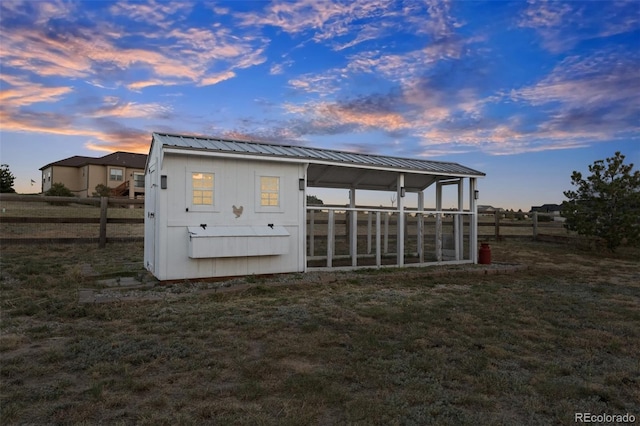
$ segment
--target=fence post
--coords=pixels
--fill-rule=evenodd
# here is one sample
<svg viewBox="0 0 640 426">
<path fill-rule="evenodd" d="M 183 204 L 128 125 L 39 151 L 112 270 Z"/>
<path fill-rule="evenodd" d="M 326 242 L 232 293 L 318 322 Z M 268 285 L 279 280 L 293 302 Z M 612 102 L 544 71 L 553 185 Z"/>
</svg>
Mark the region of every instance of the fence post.
<svg viewBox="0 0 640 426">
<path fill-rule="evenodd" d="M 372 249 L 372 222 L 373 212 L 369 211 L 367 214 L 368 221 L 367 224 L 367 253 L 371 255 Z"/>
<path fill-rule="evenodd" d="M 380 218 L 381 213 L 380 211 L 376 211 L 376 266 L 380 267 L 381 265 L 381 216 Z"/>
<path fill-rule="evenodd" d="M 332 267 L 332 263 L 334 251 L 334 244 L 335 240 L 334 229 L 334 210 L 330 209 L 328 212 L 328 220 L 327 243 L 327 267 L 330 268 Z"/>
<path fill-rule="evenodd" d="M 309 233 L 309 255 L 314 257 L 315 253 L 315 210 L 310 210 L 309 213 L 310 220 Z"/>
<path fill-rule="evenodd" d="M 350 219 L 349 223 L 350 233 L 350 242 L 349 244 L 350 248 L 350 252 L 352 259 L 352 266 L 357 266 L 357 236 L 358 238 L 357 223 L 358 218 L 357 215 L 357 211 L 353 210 L 354 211 L 350 211 Z"/>
<path fill-rule="evenodd" d="M 386 212 L 385 213 L 384 219 L 385 217 L 384 226 L 384 254 L 388 254 L 389 232 L 389 214 L 390 213 Z"/>
<path fill-rule="evenodd" d="M 500 213 L 497 209 L 494 213 L 495 219 L 495 237 L 496 241 L 499 241 L 500 239 Z"/>
<path fill-rule="evenodd" d="M 108 202 L 108 197 L 101 197 L 100 204 L 100 218 L 99 241 L 99 248 L 104 248 L 106 245 L 107 220 Z"/>
<path fill-rule="evenodd" d="M 536 211 L 534 212 L 533 213 L 533 239 L 536 240 L 537 240 L 538 236 L 538 212 Z"/>
</svg>

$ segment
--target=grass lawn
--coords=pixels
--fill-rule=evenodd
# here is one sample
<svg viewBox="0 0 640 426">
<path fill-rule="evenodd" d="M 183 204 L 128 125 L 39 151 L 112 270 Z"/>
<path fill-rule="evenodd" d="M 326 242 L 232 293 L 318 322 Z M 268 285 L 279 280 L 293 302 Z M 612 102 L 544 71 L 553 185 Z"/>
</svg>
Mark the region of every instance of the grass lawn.
<svg viewBox="0 0 640 426">
<path fill-rule="evenodd" d="M 529 269 L 505 275 L 484 275 L 468 272 L 437 275 L 435 269 L 369 270 L 346 273 L 324 273 L 318 283 L 294 274 L 291 285 L 275 286 L 279 278 L 248 277 L 249 289 L 223 293 L 189 293 L 177 298 L 97 304 L 78 304 L 78 289 L 97 288 L 96 279 L 84 276 L 81 264 L 88 264 L 101 274 L 131 274 L 131 266 L 142 263 L 142 244 L 111 244 L 102 251 L 91 245 L 59 246 L 6 246 L 1 251 L 0 421 L 4 424 L 213 424 L 510 424 L 573 424 L 575 412 L 640 415 L 640 251 L 615 254 L 584 252 L 567 245 L 509 241 L 492 244 L 494 261 L 526 264 Z"/>
</svg>

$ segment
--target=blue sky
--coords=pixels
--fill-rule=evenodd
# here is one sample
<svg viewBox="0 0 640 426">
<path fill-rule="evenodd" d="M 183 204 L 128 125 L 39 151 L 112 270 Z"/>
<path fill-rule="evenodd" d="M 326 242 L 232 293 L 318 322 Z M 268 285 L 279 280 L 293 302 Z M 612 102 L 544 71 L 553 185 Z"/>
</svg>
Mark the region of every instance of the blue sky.
<svg viewBox="0 0 640 426">
<path fill-rule="evenodd" d="M 621 151 L 629 161 L 640 167 L 640 1 L 515 2 L 346 0 L 340 1 L 117 2 L 17 1 L 0 1 L 0 161 L 11 166 L 18 192 L 38 192 L 41 166 L 74 155 L 100 156 L 119 150 L 147 153 L 152 131 L 158 131 L 279 142 L 397 156 L 459 162 L 488 174 L 480 183 L 481 204 L 528 210 L 531 205 L 561 202 L 573 170 L 587 171 L 587 165 Z"/>
</svg>

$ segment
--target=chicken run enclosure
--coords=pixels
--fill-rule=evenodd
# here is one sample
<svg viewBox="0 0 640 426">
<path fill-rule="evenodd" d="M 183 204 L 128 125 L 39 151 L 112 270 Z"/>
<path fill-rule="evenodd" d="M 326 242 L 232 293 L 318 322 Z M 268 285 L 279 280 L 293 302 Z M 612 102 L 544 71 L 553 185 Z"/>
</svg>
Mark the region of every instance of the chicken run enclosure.
<svg viewBox="0 0 640 426">
<path fill-rule="evenodd" d="M 429 211 L 405 211 L 403 225 L 399 226 L 399 212 L 390 209 L 357 208 L 349 211 L 340 206 L 307 206 L 307 268 L 365 267 L 426 265 L 443 262 L 453 262 L 466 263 L 474 260 L 470 254 L 470 217 L 469 213 L 457 214 L 440 214 Z M 398 244 L 401 240 L 403 244 L 403 259 L 398 259 Z M 352 219 L 354 221 L 355 237 L 351 228 Z"/>
</svg>

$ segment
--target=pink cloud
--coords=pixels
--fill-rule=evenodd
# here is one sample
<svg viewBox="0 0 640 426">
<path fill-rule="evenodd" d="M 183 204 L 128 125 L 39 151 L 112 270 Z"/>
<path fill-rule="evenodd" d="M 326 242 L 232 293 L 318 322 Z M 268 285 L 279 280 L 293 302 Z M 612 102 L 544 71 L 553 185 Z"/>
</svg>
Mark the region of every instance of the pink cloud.
<svg viewBox="0 0 640 426">
<path fill-rule="evenodd" d="M 74 90 L 70 87 L 66 86 L 54 87 L 47 87 L 41 84 L 29 82 L 22 78 L 5 75 L 1 75 L 0 79 L 12 86 L 10 89 L 0 90 L 0 100 L 3 103 L 2 108 L 18 108 L 36 103 L 47 102 L 54 102 L 58 101 Z"/>
</svg>

